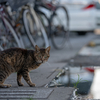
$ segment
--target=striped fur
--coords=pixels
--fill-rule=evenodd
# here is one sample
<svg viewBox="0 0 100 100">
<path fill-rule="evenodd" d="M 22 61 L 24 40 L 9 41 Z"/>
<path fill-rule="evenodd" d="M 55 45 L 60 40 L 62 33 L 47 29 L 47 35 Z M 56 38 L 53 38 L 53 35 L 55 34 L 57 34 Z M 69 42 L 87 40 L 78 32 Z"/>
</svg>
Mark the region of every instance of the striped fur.
<svg viewBox="0 0 100 100">
<path fill-rule="evenodd" d="M 33 70 L 37 68 L 43 63 L 47 61 L 50 55 L 49 56 L 50 47 L 49 47 L 45 49 L 41 49 L 36 45 L 35 47 L 35 51 L 31 50 L 29 50 L 18 48 L 13 48 L 5 50 L 0 52 L 0 87 L 4 88 L 9 87 L 10 87 L 12 86 L 8 84 L 4 84 L 5 79 L 12 73 L 15 72 L 17 72 L 17 82 L 19 86 L 23 86 L 23 83 L 21 81 L 22 76 L 29 85 L 29 86 L 33 86 L 31 87 L 35 86 L 35 84 L 31 82 L 30 76 L 29 75 L 29 71 Z"/>
</svg>

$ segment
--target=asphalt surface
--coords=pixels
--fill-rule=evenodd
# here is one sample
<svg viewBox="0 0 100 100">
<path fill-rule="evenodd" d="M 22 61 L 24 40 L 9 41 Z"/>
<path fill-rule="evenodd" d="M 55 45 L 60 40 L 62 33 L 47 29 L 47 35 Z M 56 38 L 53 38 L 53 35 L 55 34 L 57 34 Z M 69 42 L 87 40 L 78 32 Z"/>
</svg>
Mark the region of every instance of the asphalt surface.
<svg viewBox="0 0 100 100">
<path fill-rule="evenodd" d="M 88 34 L 84 36 L 78 36 L 73 34 L 75 33 L 71 34 L 69 39 L 71 40 L 68 42 L 66 42 L 66 45 L 64 49 L 58 50 L 54 49 L 52 46 L 52 44 L 50 44 L 52 48 L 51 50 L 50 57 L 49 61 L 47 62 L 52 63 L 63 63 L 61 62 L 66 63 L 67 60 L 73 57 L 79 53 L 79 52 L 82 48 L 83 47 L 88 44 L 91 40 L 93 40 L 98 37 L 98 36 L 93 33 L 88 33 Z M 53 57 L 53 61 L 52 59 Z"/>
</svg>

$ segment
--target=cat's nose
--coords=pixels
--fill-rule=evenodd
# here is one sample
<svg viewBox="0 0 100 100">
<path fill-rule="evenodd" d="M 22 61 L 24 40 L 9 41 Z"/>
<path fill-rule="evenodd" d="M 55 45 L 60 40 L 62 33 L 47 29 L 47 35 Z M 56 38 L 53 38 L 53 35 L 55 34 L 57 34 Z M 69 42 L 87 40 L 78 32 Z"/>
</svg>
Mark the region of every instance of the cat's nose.
<svg viewBox="0 0 100 100">
<path fill-rule="evenodd" d="M 44 57 L 43 56 L 42 61 L 44 61 Z"/>
</svg>

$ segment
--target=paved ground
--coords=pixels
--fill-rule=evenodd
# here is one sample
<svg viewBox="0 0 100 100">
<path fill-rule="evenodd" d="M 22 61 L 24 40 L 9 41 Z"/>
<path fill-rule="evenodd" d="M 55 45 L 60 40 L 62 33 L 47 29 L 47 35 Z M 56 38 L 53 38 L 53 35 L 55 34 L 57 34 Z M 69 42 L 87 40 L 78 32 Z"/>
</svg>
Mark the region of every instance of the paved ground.
<svg viewBox="0 0 100 100">
<path fill-rule="evenodd" d="M 70 42 L 68 43 L 66 43 L 66 45 L 64 49 L 60 50 L 55 50 L 53 47 L 51 50 L 51 55 L 49 56 L 51 56 L 48 62 L 51 64 L 52 63 L 63 63 L 61 62 L 66 63 L 67 60 L 73 57 L 77 54 L 78 54 L 80 50 L 81 50 L 83 46 L 87 45 L 87 43 L 88 43 L 92 40 L 93 40 L 97 37 L 99 36 L 97 36 L 92 33 L 91 33 L 85 36 L 72 36 L 71 34 L 70 38 Z"/>
<path fill-rule="evenodd" d="M 49 89 L 43 86 L 45 86 L 50 82 L 61 70 L 66 64 L 67 59 L 71 59 L 70 58 L 75 56 L 81 48 L 91 40 L 98 36 L 96 36 L 93 34 L 88 34 L 88 35 L 81 37 L 71 37 L 70 42 L 71 45 L 67 45 L 64 49 L 60 50 L 56 50 L 53 48 L 51 49 L 50 58 L 48 61 L 48 63 L 43 64 L 37 69 L 30 72 L 30 75 L 32 80 L 36 85 L 36 87 L 35 88 L 31 88 L 27 85 L 25 81 L 23 79 L 22 82 L 24 83 L 24 87 L 21 87 L 21 88 L 17 86 L 16 77 L 16 73 L 14 73 L 11 75 L 9 77 L 5 82 L 5 83 L 9 84 L 13 84 L 11 85 L 13 86 L 5 91 L 9 90 L 8 91 L 10 94 L 11 90 L 15 90 L 18 92 L 17 90 L 22 90 L 26 91 L 27 90 L 29 94 L 31 89 L 33 92 L 34 90 L 34 94 L 33 98 L 35 98 L 37 100 L 42 100 L 40 99 L 45 100 L 68 100 L 68 98 L 70 98 L 73 93 L 74 89 L 74 88 L 69 87 L 63 88 L 65 87 L 57 88 L 49 88 Z M 38 93 L 44 93 L 43 98 L 37 97 L 37 98 L 35 97 L 39 95 Z M 45 92 L 41 92 L 41 89 L 44 89 Z M 15 95 L 16 94 L 13 94 L 14 98 L 16 97 L 17 98 Z M 15 92 L 13 91 L 11 92 L 13 93 Z M 0 98 L 2 98 L 1 96 L 0 94 Z M 1 88 L 0 91 L 2 91 Z M 46 92 L 47 93 L 46 95 L 45 93 Z M 0 99 L 1 100 L 2 100 L 4 99 Z M 49 91 L 47 92 L 45 91 Z M 21 94 L 20 96 L 22 96 Z M 19 98 L 18 100 L 20 100 Z M 9 97 L 9 94 L 8 95 Z M 12 94 L 11 95 L 12 97 Z"/>
<path fill-rule="evenodd" d="M 96 99 L 100 100 L 100 86 L 99 88 L 100 82 L 100 36 L 98 36 L 96 37 L 89 42 L 88 44 L 83 47 L 75 57 L 73 57 L 73 62 L 69 63 L 72 64 L 74 66 L 79 66 L 80 65 L 86 67 L 94 67 L 95 68 L 93 81 L 91 87 L 90 91 L 90 95 L 88 95 L 88 98 L 91 99 Z"/>
<path fill-rule="evenodd" d="M 100 37 L 98 37 L 100 36 L 96 37 L 88 43 L 86 43 L 88 44 L 83 47 L 82 48 L 77 55 L 68 61 L 69 63 L 68 64 L 72 66 L 82 66 L 86 67 L 91 66 L 92 67 L 96 66 L 100 66 Z"/>
<path fill-rule="evenodd" d="M 97 37 L 91 41 L 84 47 L 83 47 L 79 53 L 80 56 L 81 54 L 81 57 L 85 58 L 86 60 L 83 59 L 83 62 L 82 59 L 79 58 L 81 61 L 78 62 L 85 64 L 86 68 L 88 65 L 95 68 L 94 77 L 91 87 L 90 92 L 92 99 L 96 99 L 100 100 L 100 36 L 98 37 Z"/>
</svg>

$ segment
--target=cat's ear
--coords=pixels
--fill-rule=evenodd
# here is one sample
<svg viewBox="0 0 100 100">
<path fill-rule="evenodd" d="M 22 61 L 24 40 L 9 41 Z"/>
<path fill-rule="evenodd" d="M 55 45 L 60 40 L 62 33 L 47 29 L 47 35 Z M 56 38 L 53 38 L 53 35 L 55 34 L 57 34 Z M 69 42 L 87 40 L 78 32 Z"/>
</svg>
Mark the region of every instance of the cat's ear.
<svg viewBox="0 0 100 100">
<path fill-rule="evenodd" d="M 46 48 L 46 52 L 49 53 L 50 51 L 50 46 Z"/>
<path fill-rule="evenodd" d="M 40 49 L 36 44 L 35 49 L 35 51 L 39 51 Z"/>
</svg>

